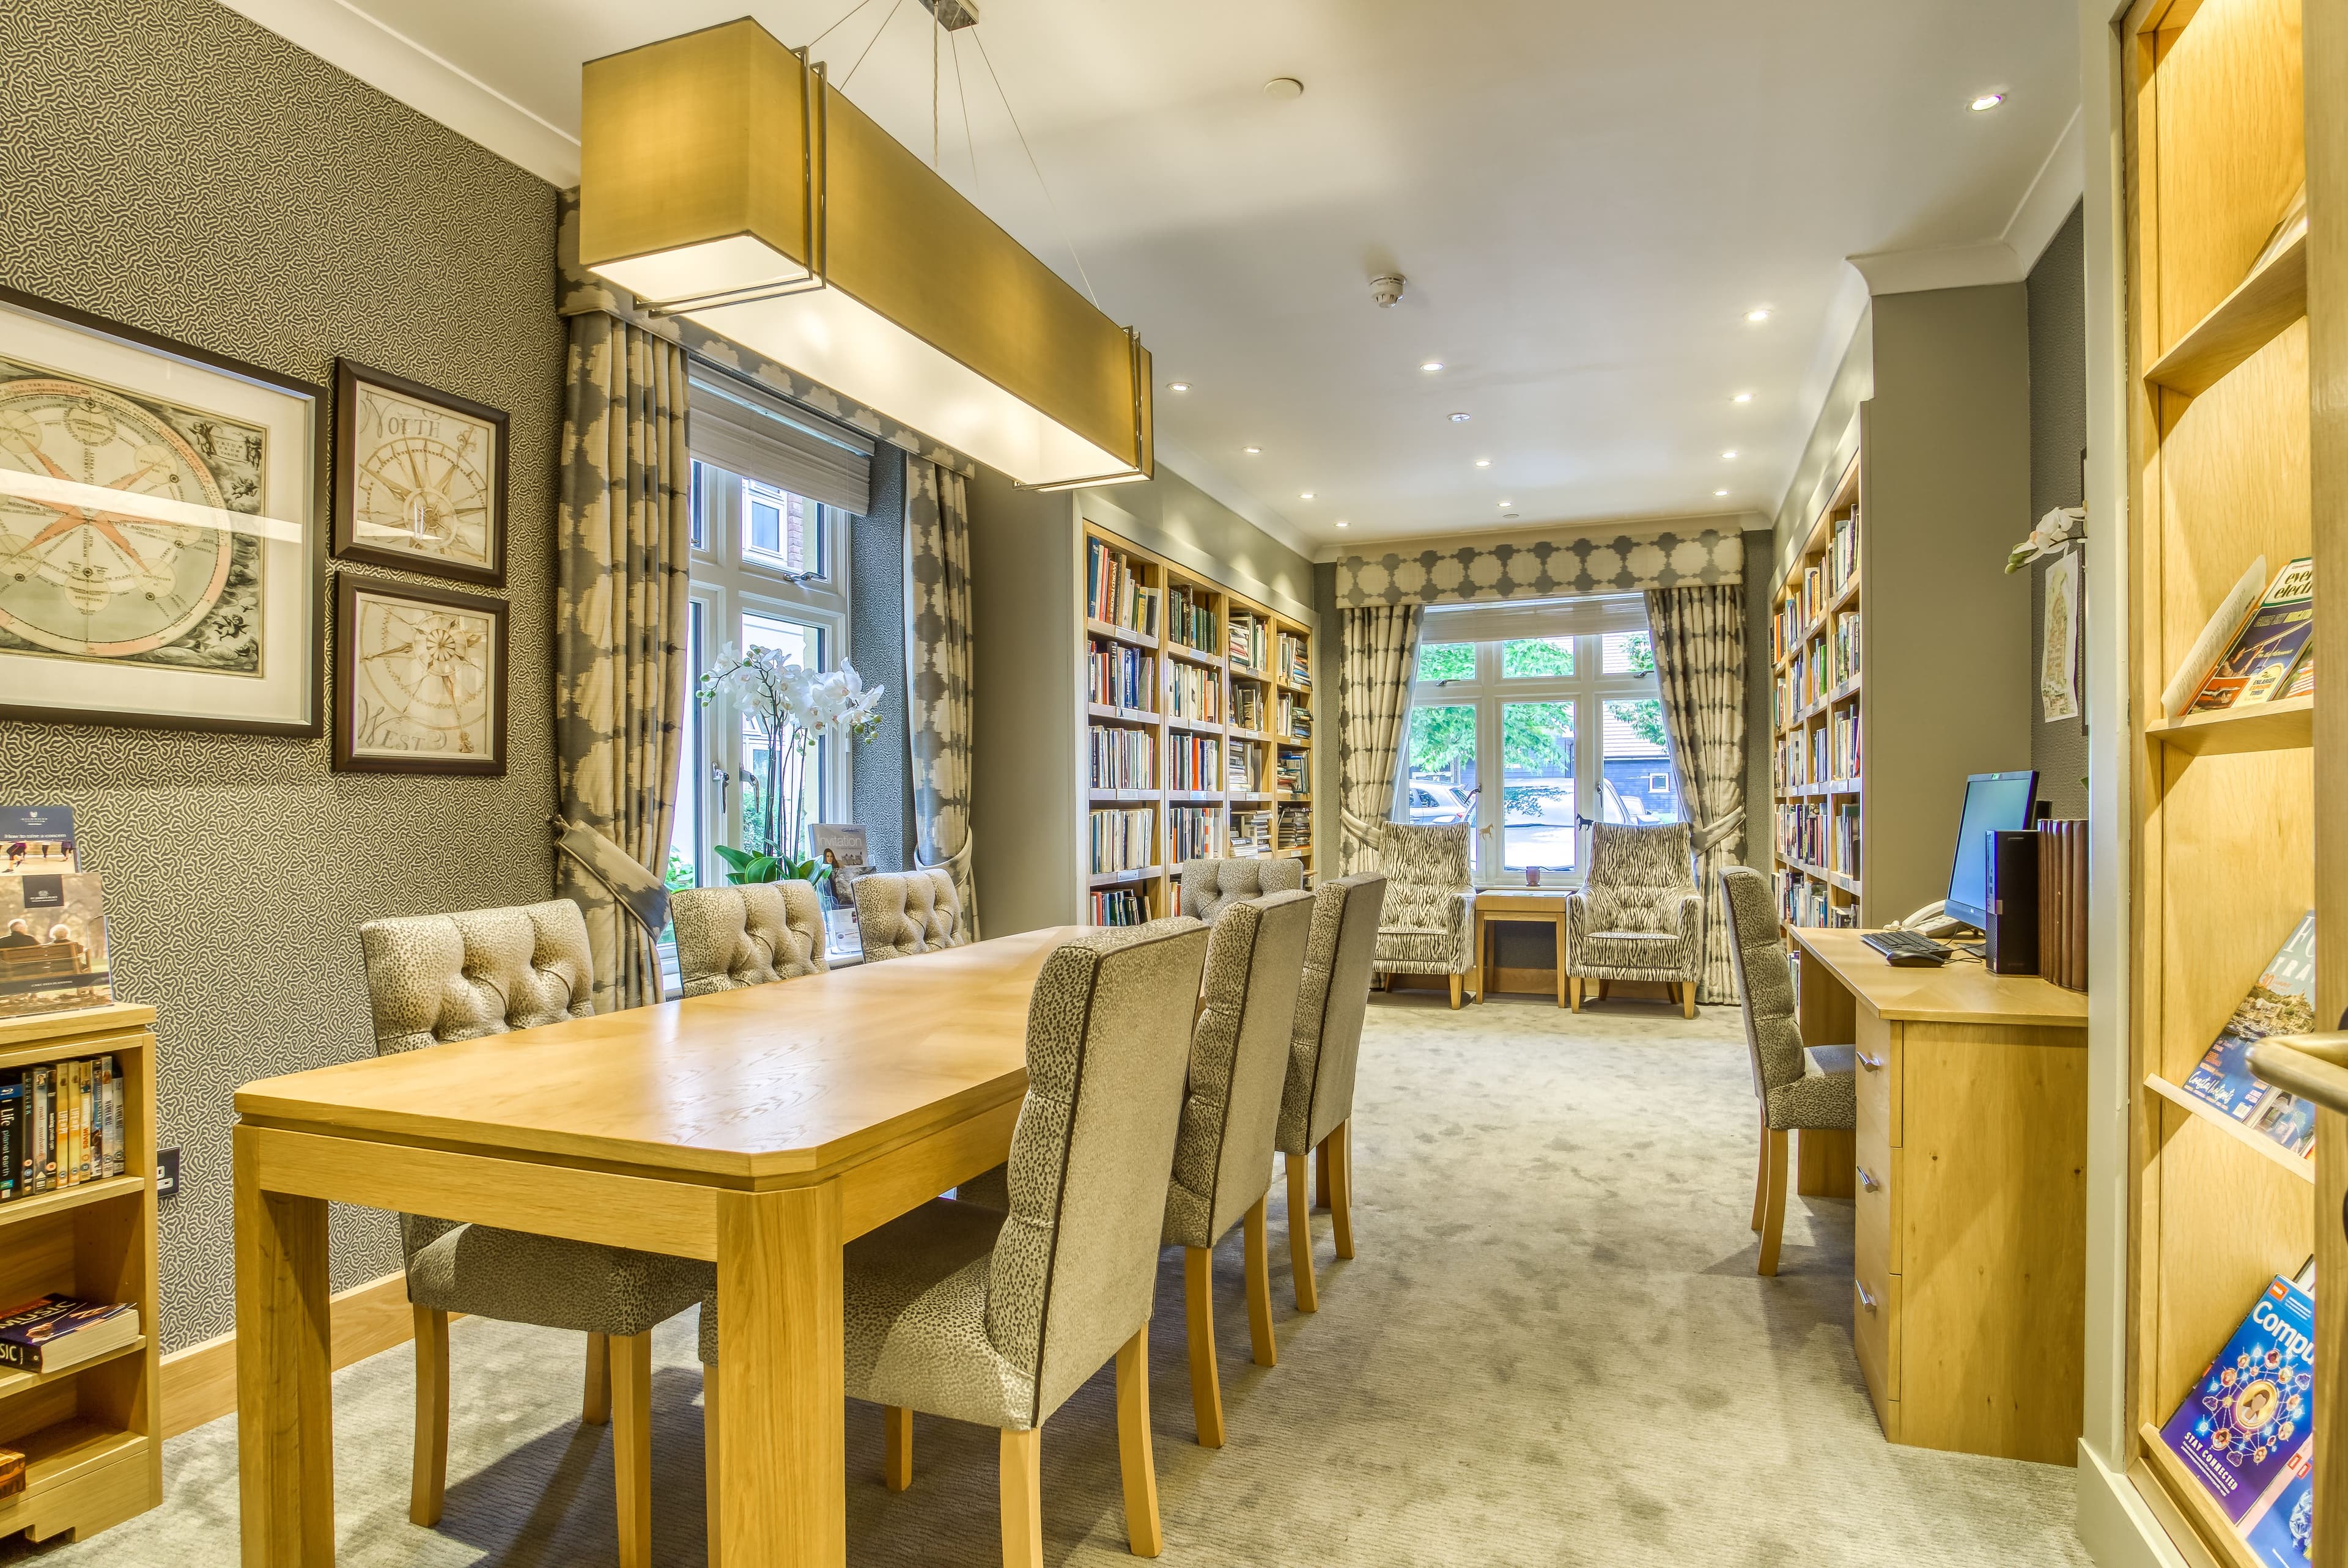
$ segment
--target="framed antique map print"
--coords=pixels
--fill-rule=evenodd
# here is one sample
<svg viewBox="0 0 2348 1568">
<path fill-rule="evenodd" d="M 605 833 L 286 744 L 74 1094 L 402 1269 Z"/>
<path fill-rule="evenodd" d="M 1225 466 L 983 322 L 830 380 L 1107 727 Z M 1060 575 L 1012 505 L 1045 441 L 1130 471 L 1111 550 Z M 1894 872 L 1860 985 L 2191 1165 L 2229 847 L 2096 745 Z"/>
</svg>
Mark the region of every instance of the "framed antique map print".
<svg viewBox="0 0 2348 1568">
<path fill-rule="evenodd" d="M 0 718 L 314 734 L 320 733 L 325 398 L 322 389 L 5 289 L 0 289 Z"/>
<path fill-rule="evenodd" d="M 508 607 L 499 600 L 452 590 L 366 579 L 345 570 L 337 575 L 336 715 L 334 765 L 337 770 L 433 774 L 502 774 L 506 769 Z"/>
<path fill-rule="evenodd" d="M 488 586 L 503 585 L 509 421 L 505 413 L 351 361 L 338 358 L 335 367 L 335 548 L 336 555 Z"/>
</svg>

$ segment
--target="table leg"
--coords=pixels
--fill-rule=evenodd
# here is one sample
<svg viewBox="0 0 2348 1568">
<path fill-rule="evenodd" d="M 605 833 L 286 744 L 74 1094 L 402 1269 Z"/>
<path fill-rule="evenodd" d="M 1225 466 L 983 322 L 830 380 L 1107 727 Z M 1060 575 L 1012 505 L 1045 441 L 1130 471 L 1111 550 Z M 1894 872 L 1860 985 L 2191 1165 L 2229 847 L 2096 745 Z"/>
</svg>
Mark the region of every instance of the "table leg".
<svg viewBox="0 0 2348 1568">
<path fill-rule="evenodd" d="M 264 1192 L 259 1184 L 258 1154 L 252 1131 L 241 1125 L 233 1131 L 238 1419 L 242 1552 L 244 1568 L 329 1568 L 335 1559 L 331 1390 L 331 1322 L 325 1201 Z"/>
<path fill-rule="evenodd" d="M 845 1562 L 845 1465 L 841 1208 L 836 1183 L 760 1193 L 722 1191 L 717 1196 L 720 1354 L 723 1568 L 843 1568 Z"/>
</svg>

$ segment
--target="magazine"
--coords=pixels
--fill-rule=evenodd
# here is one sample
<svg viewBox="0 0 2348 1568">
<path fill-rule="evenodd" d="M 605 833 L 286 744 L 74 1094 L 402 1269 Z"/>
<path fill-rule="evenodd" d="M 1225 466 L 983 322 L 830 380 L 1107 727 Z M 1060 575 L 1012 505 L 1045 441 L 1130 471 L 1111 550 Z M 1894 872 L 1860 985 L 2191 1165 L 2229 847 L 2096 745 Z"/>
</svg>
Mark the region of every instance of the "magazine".
<svg viewBox="0 0 2348 1568">
<path fill-rule="evenodd" d="M 867 857 L 867 836 L 865 828 L 858 825 L 812 824 L 808 830 L 812 855 L 831 873 L 820 888 L 828 907 L 853 907 L 852 883 L 870 870 Z"/>
<path fill-rule="evenodd" d="M 61 805 L 0 806 L 0 873 L 66 874 L 79 869 L 76 857 L 72 808 Z"/>
<path fill-rule="evenodd" d="M 2309 1568 L 2312 1530 L 2313 1498 L 2312 1485 L 2312 1441 L 2302 1445 L 2287 1462 L 2282 1485 L 2270 1490 L 2240 1522 L 2241 1533 L 2260 1563 L 2271 1568 Z"/>
<path fill-rule="evenodd" d="M 2302 558 L 2286 564 L 2189 705 L 2188 712 L 2200 712 L 2266 702 L 2281 692 L 2295 663 L 2310 643 L 2313 629 L 2313 573 L 2312 559 Z"/>
<path fill-rule="evenodd" d="M 58 875 L 0 875 L 0 1019 L 103 1005 L 112 1000 L 100 877 L 92 872 Z"/>
<path fill-rule="evenodd" d="M 2161 1433 L 2163 1441 L 2199 1480 L 2229 1519 L 2240 1526 L 2252 1509 L 2285 1475 L 2289 1462 L 2308 1442 L 2312 1415 L 2314 1314 L 2312 1296 L 2288 1278 L 2277 1275 L 2173 1413 Z"/>
<path fill-rule="evenodd" d="M 2317 1026 L 2312 1000 L 2314 978 L 2314 914 L 2306 913 L 2182 1085 L 2187 1091 L 2297 1154 L 2312 1157 L 2315 1107 L 2264 1082 L 2251 1073 L 2248 1060 L 2250 1045 L 2270 1035 L 2311 1031 Z"/>
</svg>

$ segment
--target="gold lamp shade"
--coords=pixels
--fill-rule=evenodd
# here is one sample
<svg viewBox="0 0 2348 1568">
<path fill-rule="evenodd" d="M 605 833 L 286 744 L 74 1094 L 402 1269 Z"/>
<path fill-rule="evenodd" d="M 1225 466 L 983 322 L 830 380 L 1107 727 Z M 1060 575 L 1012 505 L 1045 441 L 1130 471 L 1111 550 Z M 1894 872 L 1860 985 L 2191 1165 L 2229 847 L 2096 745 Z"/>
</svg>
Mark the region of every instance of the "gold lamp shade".
<svg viewBox="0 0 2348 1568">
<path fill-rule="evenodd" d="M 684 316 L 1040 490 L 1127 482 L 1153 476 L 1150 357 L 1145 349 L 835 89 L 824 74 L 748 17 L 588 63 L 583 75 L 580 241 L 582 264 L 631 292 L 648 308 Z"/>
</svg>

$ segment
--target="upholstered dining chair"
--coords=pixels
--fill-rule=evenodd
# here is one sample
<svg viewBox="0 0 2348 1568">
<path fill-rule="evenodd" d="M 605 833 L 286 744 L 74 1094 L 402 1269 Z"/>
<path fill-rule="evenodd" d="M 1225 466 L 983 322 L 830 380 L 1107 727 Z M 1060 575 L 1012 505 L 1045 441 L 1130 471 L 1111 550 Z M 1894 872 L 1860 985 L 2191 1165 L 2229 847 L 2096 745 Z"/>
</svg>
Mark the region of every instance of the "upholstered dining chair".
<svg viewBox="0 0 2348 1568">
<path fill-rule="evenodd" d="M 998 1428 L 1001 1549 L 1005 1568 L 1039 1568 L 1043 1562 L 1039 1459 L 1043 1424 L 1106 1362 L 1115 1358 L 1120 1460 L 1128 1545 L 1136 1556 L 1156 1557 L 1162 1547 L 1149 1433 L 1147 1350 L 1160 1234 L 1183 1100 L 1188 1032 L 1209 941 L 1203 923 L 1178 918 L 1072 937 L 1049 954 L 1032 990 L 1025 1040 L 1029 1080 L 1008 1158 L 1009 1213 L 976 1204 L 936 1199 L 848 1244 L 843 1261 L 846 1395 L 886 1406 L 884 1481 L 894 1491 L 911 1483 L 912 1411 Z M 726 1438 L 714 1377 L 704 1376 L 713 1505 L 718 1455 Z M 700 1348 L 705 1366 L 717 1365 L 720 1327 L 715 1292 L 703 1300 Z"/>
<path fill-rule="evenodd" d="M 405 1214 L 401 1227 L 417 1350 L 417 1414 L 410 1518 L 428 1527 L 440 1518 L 446 1482 L 449 1389 L 448 1321 L 451 1312 L 587 1334 L 584 1420 L 613 1425 L 620 1563 L 625 1568 L 648 1568 L 650 1562 L 650 1330 L 695 1303 L 706 1284 L 707 1265 L 675 1257 Z M 374 920 L 359 929 L 378 1055 L 592 1016 L 592 963 L 586 926 L 575 903 L 554 900 L 523 907 Z"/>
<path fill-rule="evenodd" d="M 684 997 L 700 996 L 827 971 L 827 931 L 820 902 L 810 882 L 794 879 L 771 883 L 681 889 L 671 896 L 669 906 Z"/>
<path fill-rule="evenodd" d="M 1661 982 L 1683 1002 L 1684 1017 L 1694 1018 L 1703 968 L 1702 903 L 1692 868 L 1690 831 L 1687 825 L 1632 825 L 1601 823 L 1593 825 L 1590 867 L 1584 888 L 1567 897 L 1567 962 L 1572 1009 L 1580 1011 L 1586 980 L 1596 979 L 1601 999 L 1613 980 Z"/>
<path fill-rule="evenodd" d="M 1276 892 L 1303 888 L 1303 865 L 1298 857 L 1266 857 L 1193 858 L 1181 862 L 1179 911 L 1181 915 L 1212 922 L 1223 909 L 1238 901 Z"/>
<path fill-rule="evenodd" d="M 1313 898 L 1301 889 L 1226 903 L 1211 927 L 1200 1010 L 1190 1038 L 1189 1077 L 1165 1209 L 1161 1245 L 1184 1248 L 1186 1322 L 1196 1433 L 1200 1445 L 1219 1449 L 1224 1440 L 1213 1326 L 1212 1248 L 1243 1219 L 1245 1289 L 1254 1362 L 1275 1365 L 1267 1256 L 1266 1206 Z"/>
<path fill-rule="evenodd" d="M 1849 1043 L 1805 1047 L 1795 1012 L 1795 995 L 1770 882 L 1761 872 L 1732 866 L 1722 873 L 1732 952 L 1760 1111 L 1761 1137 L 1752 1228 L 1762 1235 L 1756 1272 L 1766 1276 L 1776 1273 L 1787 1194 L 1789 1132 L 1855 1129 L 1855 1050 Z"/>
<path fill-rule="evenodd" d="M 1375 940 L 1375 970 L 1383 975 L 1406 974 L 1448 975 L 1451 1008 L 1461 1007 L 1464 976 L 1474 968 L 1473 912 L 1468 825 L 1426 825 L 1386 824 L 1381 827 L 1379 868 L 1388 881 L 1383 920 Z"/>
<path fill-rule="evenodd" d="M 1333 1218 L 1336 1256 L 1346 1260 L 1355 1255 L 1350 1221 L 1350 1122 L 1367 991 L 1390 880 L 1381 874 L 1361 874 L 1322 883 L 1315 889 L 1275 1142 L 1282 1156 L 1287 1184 L 1289 1245 L 1297 1307 L 1303 1312 L 1318 1310 L 1310 1227 L 1312 1199 L 1305 1181 L 1307 1158 L 1317 1151 Z"/>
<path fill-rule="evenodd" d="M 944 869 L 925 869 L 901 874 L 868 874 L 852 884 L 862 953 L 865 962 L 876 962 L 963 945 L 971 939 L 963 919 L 958 895 L 950 875 Z"/>
</svg>

